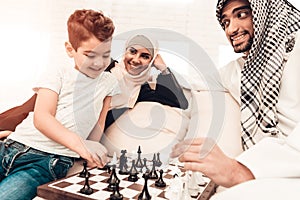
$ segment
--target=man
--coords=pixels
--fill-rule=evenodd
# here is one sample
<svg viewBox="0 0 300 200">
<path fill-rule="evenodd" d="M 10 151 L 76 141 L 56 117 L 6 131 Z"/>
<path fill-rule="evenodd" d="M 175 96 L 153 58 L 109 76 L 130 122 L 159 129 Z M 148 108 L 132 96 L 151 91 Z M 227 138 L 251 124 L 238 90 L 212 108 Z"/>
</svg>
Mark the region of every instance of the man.
<svg viewBox="0 0 300 200">
<path fill-rule="evenodd" d="M 300 37 L 298 32 L 298 40 L 296 40 L 298 31 L 300 27 L 300 12 L 285 0 L 234 0 L 219 0 L 217 7 L 217 17 L 228 39 L 236 53 L 244 53 L 243 57 L 230 63 L 220 71 L 224 86 L 240 104 L 241 112 L 241 138 L 243 147 L 245 151 L 235 159 L 227 157 L 216 144 L 206 157 L 200 158 L 201 149 L 205 140 L 201 138 L 185 141 L 175 146 L 171 155 L 174 157 L 179 156 L 179 160 L 185 163 L 185 169 L 200 171 L 212 179 L 218 185 L 230 188 L 214 197 L 216 199 L 275 199 L 299 196 L 300 176 L 300 83 L 298 76 L 300 72 L 299 64 L 300 60 L 296 56 L 300 54 Z M 280 189 L 283 193 L 277 193 Z"/>
</svg>

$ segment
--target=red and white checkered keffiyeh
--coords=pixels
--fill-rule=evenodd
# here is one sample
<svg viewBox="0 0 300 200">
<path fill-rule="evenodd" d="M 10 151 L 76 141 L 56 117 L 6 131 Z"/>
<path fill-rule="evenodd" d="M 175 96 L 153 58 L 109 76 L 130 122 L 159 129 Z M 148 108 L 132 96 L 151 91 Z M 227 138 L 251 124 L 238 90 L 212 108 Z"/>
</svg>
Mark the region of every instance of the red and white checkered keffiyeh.
<svg viewBox="0 0 300 200">
<path fill-rule="evenodd" d="M 242 143 L 245 150 L 256 143 L 254 137 L 259 131 L 266 135 L 276 135 L 280 132 L 277 128 L 278 120 L 276 106 L 280 90 L 280 83 L 285 62 L 284 56 L 286 52 L 292 51 L 295 41 L 294 34 L 300 27 L 300 12 L 286 0 L 249 0 L 250 6 L 252 10 L 253 18 L 254 36 L 253 43 L 242 70 L 241 79 L 241 109 Z M 224 3 L 228 0 L 219 0 L 216 11 L 218 19 L 221 24 L 221 13 Z"/>
</svg>

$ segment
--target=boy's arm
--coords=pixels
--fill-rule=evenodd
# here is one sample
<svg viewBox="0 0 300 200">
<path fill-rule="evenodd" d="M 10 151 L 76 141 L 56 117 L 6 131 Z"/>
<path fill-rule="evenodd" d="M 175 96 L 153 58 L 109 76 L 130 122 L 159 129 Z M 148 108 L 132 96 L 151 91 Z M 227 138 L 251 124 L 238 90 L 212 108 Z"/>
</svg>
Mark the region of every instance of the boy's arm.
<svg viewBox="0 0 300 200">
<path fill-rule="evenodd" d="M 7 131 L 0 131 L 0 140 L 4 139 L 9 135 L 11 135 L 9 134 L 13 132 L 9 130 L 5 130 Z"/>
<path fill-rule="evenodd" d="M 88 137 L 88 140 L 99 141 L 100 141 L 101 138 L 104 130 L 105 122 L 108 111 L 110 106 L 111 100 L 112 97 L 110 96 L 106 96 L 103 101 L 103 105 L 102 110 L 99 117 L 98 122 L 93 129 Z"/>
<path fill-rule="evenodd" d="M 58 98 L 58 94 L 50 89 L 40 88 L 38 91 L 38 93 L 34 110 L 34 124 L 37 129 L 46 136 L 56 142 L 65 146 L 71 150 L 79 154 L 83 158 L 87 160 L 88 162 L 96 164 L 98 166 L 104 166 L 99 159 L 93 157 L 86 147 L 82 138 L 76 134 L 64 127 L 60 122 L 56 120 L 55 116 L 56 112 Z"/>
</svg>

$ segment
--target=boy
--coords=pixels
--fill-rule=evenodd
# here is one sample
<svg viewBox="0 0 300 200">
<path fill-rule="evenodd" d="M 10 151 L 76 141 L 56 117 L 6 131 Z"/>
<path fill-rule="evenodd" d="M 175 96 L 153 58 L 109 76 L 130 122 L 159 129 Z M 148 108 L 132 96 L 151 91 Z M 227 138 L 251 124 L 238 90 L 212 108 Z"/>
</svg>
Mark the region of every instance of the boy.
<svg viewBox="0 0 300 200">
<path fill-rule="evenodd" d="M 69 57 L 74 59 L 75 67 L 52 68 L 42 76 L 34 89 L 37 93 L 37 97 L 34 112 L 29 115 L 4 142 L 0 142 L 0 158 L 2 162 L 0 169 L 0 193 L 1 199 L 31 199 L 36 196 L 36 190 L 38 186 L 66 175 L 68 170 L 73 164 L 74 158 L 81 157 L 86 160 L 92 165 L 102 167 L 106 161 L 106 150 L 99 142 L 103 131 L 104 123 L 111 96 L 117 93 L 117 80 L 109 73 L 103 72 L 110 62 L 111 41 L 114 28 L 113 21 L 99 12 L 91 10 L 76 10 L 68 19 L 68 33 L 69 41 L 64 44 Z M 91 151 L 90 147 L 95 147 L 96 152 Z M 94 140 L 89 141 L 84 139 Z"/>
</svg>

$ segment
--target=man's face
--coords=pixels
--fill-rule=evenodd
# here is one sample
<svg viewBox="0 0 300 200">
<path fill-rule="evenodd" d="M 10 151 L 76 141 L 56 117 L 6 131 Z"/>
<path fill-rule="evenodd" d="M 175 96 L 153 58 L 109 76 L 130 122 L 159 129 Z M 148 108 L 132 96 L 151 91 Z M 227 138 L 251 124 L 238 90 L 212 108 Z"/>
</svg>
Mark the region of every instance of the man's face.
<svg viewBox="0 0 300 200">
<path fill-rule="evenodd" d="M 222 10 L 221 18 L 221 22 L 223 27 L 225 31 L 226 36 L 233 47 L 236 53 L 243 53 L 248 54 L 250 49 L 253 42 L 254 33 L 252 17 L 252 13 L 249 2 L 246 0 L 228 0 Z"/>
</svg>

